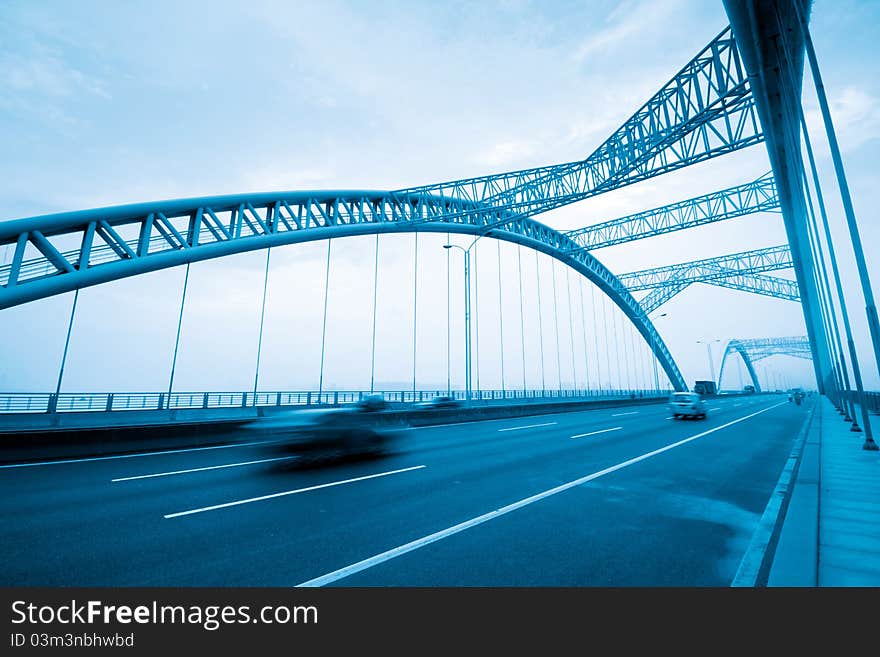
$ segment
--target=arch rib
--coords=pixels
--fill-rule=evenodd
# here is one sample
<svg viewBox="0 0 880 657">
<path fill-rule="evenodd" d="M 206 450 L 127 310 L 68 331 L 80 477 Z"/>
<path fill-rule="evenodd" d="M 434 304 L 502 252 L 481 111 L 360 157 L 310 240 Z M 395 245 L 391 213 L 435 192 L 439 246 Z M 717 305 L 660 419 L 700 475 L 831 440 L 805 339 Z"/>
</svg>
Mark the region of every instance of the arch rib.
<svg viewBox="0 0 880 657">
<path fill-rule="evenodd" d="M 482 235 L 516 243 L 550 255 L 588 278 L 616 303 L 645 338 L 676 390 L 687 390 L 684 380 L 661 337 L 627 288 L 591 254 L 578 250 L 572 238 L 530 218 L 519 218 L 499 228 L 486 227 L 485 220 L 468 213 L 455 212 L 457 201 L 442 197 L 408 196 L 387 192 L 292 192 L 279 195 L 261 194 L 180 200 L 73 212 L 0 223 L 0 244 L 16 245 L 12 264 L 0 268 L 0 309 L 114 280 L 195 262 L 282 245 L 349 236 L 420 231 Z M 80 248 L 64 251 L 55 245 L 52 261 L 44 257 L 23 260 L 25 249 L 35 233 L 47 241 L 78 243 Z"/>
</svg>

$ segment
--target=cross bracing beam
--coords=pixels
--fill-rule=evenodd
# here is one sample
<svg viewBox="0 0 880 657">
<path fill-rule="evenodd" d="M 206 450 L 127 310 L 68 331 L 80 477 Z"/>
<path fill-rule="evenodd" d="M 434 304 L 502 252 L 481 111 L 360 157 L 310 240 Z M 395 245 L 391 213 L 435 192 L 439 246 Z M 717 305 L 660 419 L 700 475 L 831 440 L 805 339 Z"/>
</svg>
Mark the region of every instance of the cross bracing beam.
<svg viewBox="0 0 880 657">
<path fill-rule="evenodd" d="M 732 33 L 727 27 L 585 160 L 403 189 L 396 193 L 412 196 L 441 196 L 452 200 L 455 211 L 478 214 L 487 225 L 499 224 L 516 216 L 530 216 L 764 141 L 749 86 Z"/>
<path fill-rule="evenodd" d="M 737 352 L 743 360 L 756 391 L 760 391 L 761 387 L 754 367 L 754 363 L 774 355 L 787 355 L 803 359 L 812 360 L 812 350 L 808 336 L 792 336 L 786 337 L 751 339 L 734 339 L 729 341 L 723 353 L 717 385 L 720 390 L 725 365 L 729 356 Z"/>
<path fill-rule="evenodd" d="M 641 239 L 760 212 L 779 210 L 779 202 L 772 173 L 767 173 L 754 181 L 726 189 L 575 230 L 568 233 L 583 249 L 593 250 Z"/>
<path fill-rule="evenodd" d="M 800 298 L 796 281 L 759 274 L 752 274 L 734 273 L 728 276 L 707 281 L 713 285 L 791 301 L 799 302 Z"/>
<path fill-rule="evenodd" d="M 691 282 L 711 282 L 733 276 L 758 274 L 764 272 L 789 268 L 792 266 L 790 252 L 787 245 L 771 247 L 643 270 L 622 274 L 617 277 L 631 291 L 647 290 L 668 285 L 676 285 L 686 278 Z"/>
<path fill-rule="evenodd" d="M 796 281 L 759 274 L 739 272 L 718 267 L 718 272 L 724 274 L 722 277 L 712 276 L 702 276 L 685 268 L 676 276 L 655 288 L 639 302 L 646 313 L 652 312 L 686 289 L 690 284 L 700 282 L 723 287 L 791 301 L 799 302 L 800 298 Z"/>
<path fill-rule="evenodd" d="M 0 309 L 113 280 L 190 263 L 287 244 L 378 233 L 431 232 L 483 235 L 516 243 L 546 253 L 585 276 L 622 309 L 650 345 L 676 391 L 688 389 L 667 348 L 633 296 L 608 269 L 589 253 L 576 250 L 570 237 L 532 219 L 516 219 L 502 228 L 488 229 L 472 215 L 444 212 L 453 202 L 448 199 L 421 196 L 413 198 L 382 192 L 294 192 L 279 194 L 258 194 L 181 200 L 123 206 L 0 222 L 0 244 L 13 247 L 12 263 L 0 267 Z M 42 255 L 25 261 L 24 255 L 29 246 L 38 250 Z M 61 240 L 78 245 L 75 249 L 61 250 Z M 42 254 L 53 253 L 52 260 Z"/>
</svg>

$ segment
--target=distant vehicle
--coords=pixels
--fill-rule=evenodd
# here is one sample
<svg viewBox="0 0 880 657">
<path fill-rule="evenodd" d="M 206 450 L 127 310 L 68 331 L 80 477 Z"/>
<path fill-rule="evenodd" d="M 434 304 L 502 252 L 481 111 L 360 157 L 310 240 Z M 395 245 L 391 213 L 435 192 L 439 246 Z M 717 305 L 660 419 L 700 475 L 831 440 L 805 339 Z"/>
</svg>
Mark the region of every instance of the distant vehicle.
<svg viewBox="0 0 880 657">
<path fill-rule="evenodd" d="M 401 422 L 394 419 L 394 414 L 387 414 L 388 404 L 381 395 L 371 395 L 353 405 L 326 409 L 287 410 L 257 419 L 243 427 L 267 441 L 267 445 L 272 452 L 284 455 L 298 455 L 305 461 L 322 461 L 355 456 L 380 455 L 386 453 L 396 437 L 396 432 L 403 427 Z"/>
<path fill-rule="evenodd" d="M 446 395 L 434 396 L 431 400 L 419 404 L 419 408 L 432 409 L 441 409 L 458 408 L 462 405 L 460 401 L 451 396 Z"/>
<path fill-rule="evenodd" d="M 755 389 L 754 385 L 745 385 L 743 388 L 743 392 L 747 394 L 752 394 L 756 392 Z"/>
<path fill-rule="evenodd" d="M 707 416 L 707 410 L 705 402 L 699 394 L 695 392 L 677 392 L 672 394 L 669 400 L 669 405 L 670 411 L 675 419 L 691 417 L 694 418 L 705 419 Z"/>
<path fill-rule="evenodd" d="M 802 388 L 793 388 L 788 390 L 788 401 L 794 401 L 799 406 L 806 395 Z"/>
<path fill-rule="evenodd" d="M 717 389 L 714 381 L 701 380 L 697 380 L 694 385 L 693 392 L 703 396 L 713 396 L 717 394 Z"/>
</svg>

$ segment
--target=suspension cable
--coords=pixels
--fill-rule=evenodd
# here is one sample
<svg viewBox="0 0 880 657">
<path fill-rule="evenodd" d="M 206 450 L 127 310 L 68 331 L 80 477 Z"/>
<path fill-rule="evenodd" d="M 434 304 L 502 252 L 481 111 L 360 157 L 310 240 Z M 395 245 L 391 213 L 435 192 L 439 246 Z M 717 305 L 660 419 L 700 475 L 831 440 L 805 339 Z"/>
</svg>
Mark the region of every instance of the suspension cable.
<svg viewBox="0 0 880 657">
<path fill-rule="evenodd" d="M 578 277 L 581 321 L 581 331 L 583 346 L 585 373 L 585 385 L 588 393 L 590 390 L 590 376 L 589 361 L 587 343 L 585 317 L 583 287 L 583 277 Z"/>
<path fill-rule="evenodd" d="M 374 393 L 375 374 L 376 329 L 377 309 L 378 272 L 379 250 L 379 232 L 375 234 L 374 264 L 373 298 L 372 311 L 371 357 L 370 393 Z"/>
<path fill-rule="evenodd" d="M 501 378 L 501 385 L 502 397 L 504 397 L 505 387 L 504 354 L 503 310 L 502 287 L 502 273 L 501 269 L 502 265 L 500 240 L 496 240 L 497 252 L 498 291 L 499 307 L 499 342 L 500 356 Z"/>
<path fill-rule="evenodd" d="M 600 392 L 603 388 L 602 381 L 602 377 L 598 329 L 596 306 L 596 297 L 595 293 L 596 287 L 594 284 L 590 286 L 591 302 L 591 307 L 593 323 L 593 332 L 595 352 L 595 358 L 597 377 L 597 387 Z"/>
<path fill-rule="evenodd" d="M 447 305 L 446 309 L 447 318 L 446 341 L 447 373 L 447 395 L 451 395 L 451 281 L 450 266 L 451 248 L 449 248 L 450 243 L 450 233 L 447 233 L 446 252 Z"/>
<path fill-rule="evenodd" d="M 520 313 L 521 345 L 522 367 L 522 382 L 524 395 L 527 389 L 526 372 L 525 340 L 524 327 L 524 308 L 521 258 L 521 245 L 517 244 L 517 265 L 519 288 L 519 309 Z"/>
<path fill-rule="evenodd" d="M 321 397 L 323 390 L 323 384 L 326 337 L 327 314 L 328 300 L 331 250 L 332 238 L 327 240 L 327 252 L 325 272 L 325 284 L 323 310 L 321 349 L 319 378 L 318 399 L 318 404 L 322 401 Z"/>
<path fill-rule="evenodd" d="M 259 329 L 254 382 L 253 393 L 253 405 L 257 406 L 257 391 L 260 365 L 265 313 L 267 294 L 267 288 L 271 250 L 271 246 L 267 249 L 262 298 Z"/>
<path fill-rule="evenodd" d="M 64 373 L 68 351 L 79 293 L 79 288 L 77 288 L 74 295 L 66 337 L 55 392 L 52 411 L 56 410 Z"/>
<path fill-rule="evenodd" d="M 560 346 L 558 322 L 557 303 L 557 292 L 555 268 L 555 260 L 551 260 L 551 269 L 553 296 L 553 311 L 554 327 L 556 347 L 557 376 L 558 378 L 558 389 L 562 391 Z"/>
<path fill-rule="evenodd" d="M 474 251 L 473 256 L 473 264 L 472 268 L 473 274 L 473 309 L 475 334 L 474 341 L 474 357 L 476 390 L 480 400 L 482 399 L 482 393 L 480 383 L 480 350 L 479 307 L 478 301 L 479 297 L 478 270 L 478 250 L 477 243 L 474 241 L 473 246 Z"/>
<path fill-rule="evenodd" d="M 418 306 L 417 302 L 418 298 L 417 294 L 418 288 L 418 232 L 414 232 L 414 259 L 413 282 L 413 334 L 412 345 L 413 343 L 412 358 L 413 367 L 412 382 L 413 398 L 415 401 L 416 385 L 417 344 L 417 310 Z"/>
<path fill-rule="evenodd" d="M 534 250 L 535 258 L 538 310 L 538 320 L 539 338 L 540 352 L 541 374 L 541 379 L 542 395 L 546 388 L 544 356 L 543 323 L 540 280 L 539 271 L 539 265 L 538 252 Z"/>
<path fill-rule="evenodd" d="M 572 379 L 572 386 L 574 390 L 578 390 L 578 385 L 576 372 L 574 343 L 573 330 L 573 323 L 570 282 L 570 268 L 566 267 L 565 269 L 566 279 L 566 287 L 568 311 L 570 348 Z"/>
<path fill-rule="evenodd" d="M 170 409 L 172 389 L 176 366 L 182 323 L 184 309 L 187 291 L 190 268 L 190 263 L 186 264 L 185 275 L 182 290 L 181 302 L 180 307 L 173 356 L 166 402 L 166 408 Z"/>
</svg>

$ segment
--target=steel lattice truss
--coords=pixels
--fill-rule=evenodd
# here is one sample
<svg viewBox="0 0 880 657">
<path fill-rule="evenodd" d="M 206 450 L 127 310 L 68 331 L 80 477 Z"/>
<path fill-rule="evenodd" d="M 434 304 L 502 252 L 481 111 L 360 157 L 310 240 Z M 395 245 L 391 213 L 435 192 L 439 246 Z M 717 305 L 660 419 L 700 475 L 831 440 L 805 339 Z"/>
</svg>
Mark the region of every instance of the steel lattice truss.
<svg viewBox="0 0 880 657">
<path fill-rule="evenodd" d="M 729 341 L 723 354 L 717 383 L 720 388 L 726 362 L 729 356 L 735 353 L 739 354 L 745 364 L 756 391 L 761 390 L 757 375 L 754 368 L 754 363 L 774 355 L 786 355 L 804 359 L 812 360 L 812 350 L 807 336 L 792 336 L 787 337 L 752 339 L 734 339 Z"/>
<path fill-rule="evenodd" d="M 792 267 L 791 253 L 787 245 L 744 252 L 622 274 L 618 278 L 631 291 L 652 290 L 640 302 L 645 313 L 652 312 L 693 283 L 703 283 L 794 301 L 800 301 L 797 283 L 787 279 L 763 275 L 762 272 L 784 269 Z"/>
<path fill-rule="evenodd" d="M 750 87 L 730 27 L 722 32 L 616 131 L 613 135 L 585 160 L 399 190 L 398 194 L 414 196 L 439 196 L 452 200 L 455 210 L 482 214 L 482 222 L 489 224 L 501 222 L 513 216 L 529 216 L 686 166 L 763 141 Z"/>
<path fill-rule="evenodd" d="M 692 282 L 707 282 L 733 275 L 745 275 L 790 268 L 792 264 L 791 254 L 788 245 L 771 247 L 643 270 L 619 275 L 619 279 L 632 291 L 651 289 L 677 283 L 685 276 Z"/>
<path fill-rule="evenodd" d="M 778 210 L 780 206 L 773 174 L 768 173 L 755 181 L 697 197 L 582 228 L 568 233 L 583 249 L 593 250 L 654 236 L 760 212 Z"/>
</svg>

